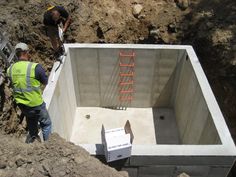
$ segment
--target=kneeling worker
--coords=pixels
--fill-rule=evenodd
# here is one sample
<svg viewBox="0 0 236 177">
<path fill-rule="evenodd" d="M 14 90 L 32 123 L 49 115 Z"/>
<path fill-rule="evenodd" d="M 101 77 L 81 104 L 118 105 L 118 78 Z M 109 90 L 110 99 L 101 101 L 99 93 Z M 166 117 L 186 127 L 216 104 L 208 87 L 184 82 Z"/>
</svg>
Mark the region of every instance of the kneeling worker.
<svg viewBox="0 0 236 177">
<path fill-rule="evenodd" d="M 44 14 L 44 17 L 43 22 L 46 27 L 46 33 L 49 38 L 50 38 L 52 46 L 54 50 L 54 54 L 56 59 L 58 59 L 63 53 L 62 47 L 62 42 L 60 39 L 58 27 L 58 25 L 63 24 L 62 34 L 63 32 L 64 34 L 67 30 L 71 22 L 71 17 L 67 11 L 61 6 L 50 6 Z"/>
<path fill-rule="evenodd" d="M 42 97 L 41 84 L 46 85 L 48 81 L 48 79 L 44 70 L 40 64 L 32 62 L 30 62 L 30 57 L 28 45 L 24 43 L 18 43 L 15 48 L 16 54 L 18 61 L 10 66 L 7 71 L 7 74 L 11 81 L 13 89 L 13 95 L 16 102 L 19 107 L 26 118 L 27 125 L 29 133 L 26 139 L 26 143 L 30 143 L 34 142 L 34 140 L 39 138 L 38 133 L 38 124 L 41 128 L 43 133 L 43 139 L 46 141 L 51 133 L 51 121 L 45 104 Z"/>
</svg>

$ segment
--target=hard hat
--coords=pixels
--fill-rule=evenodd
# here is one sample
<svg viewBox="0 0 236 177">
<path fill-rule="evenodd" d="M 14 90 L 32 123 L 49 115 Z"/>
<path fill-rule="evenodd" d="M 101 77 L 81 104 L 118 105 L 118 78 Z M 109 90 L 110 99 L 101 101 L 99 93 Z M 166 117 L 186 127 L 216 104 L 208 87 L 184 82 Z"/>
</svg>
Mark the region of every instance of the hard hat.
<svg viewBox="0 0 236 177">
<path fill-rule="evenodd" d="M 23 51 L 28 51 L 29 49 L 28 45 L 24 43 L 18 43 L 15 47 L 16 50 L 19 49 Z"/>
</svg>

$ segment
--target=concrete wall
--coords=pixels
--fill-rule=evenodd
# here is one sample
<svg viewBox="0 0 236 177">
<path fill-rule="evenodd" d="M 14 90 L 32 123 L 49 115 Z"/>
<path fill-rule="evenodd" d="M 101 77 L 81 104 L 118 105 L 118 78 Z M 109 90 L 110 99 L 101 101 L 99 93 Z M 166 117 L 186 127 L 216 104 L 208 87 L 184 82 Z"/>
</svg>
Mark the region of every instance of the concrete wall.
<svg viewBox="0 0 236 177">
<path fill-rule="evenodd" d="M 49 79 L 49 83 L 44 92 L 44 99 L 47 104 L 48 110 L 53 123 L 53 131 L 56 132 L 62 137 L 68 140 L 70 139 L 72 131 L 72 127 L 75 113 L 77 105 L 76 104 L 76 98 L 75 94 L 73 76 L 71 70 L 72 72 L 72 66 L 70 58 L 70 54 L 69 52 L 66 58 L 60 68 L 55 72 L 55 70 L 59 64 L 60 63 L 55 64 Z M 48 99 L 50 99 L 51 98 L 50 102 Z M 59 75 L 57 74 L 60 73 Z"/>
<path fill-rule="evenodd" d="M 121 51 L 130 52 L 130 49 L 108 48 L 110 49 L 99 48 L 90 49 L 84 48 L 77 48 L 75 49 L 70 49 L 71 57 L 72 55 L 75 62 L 77 75 L 76 75 L 78 82 L 76 87 L 78 95 L 81 95 L 77 99 L 78 106 L 90 107 L 97 106 L 110 107 L 123 105 L 118 99 L 119 93 L 119 89 L 118 85 L 119 81 L 119 52 Z M 143 49 L 135 49 L 134 51 L 136 55 L 135 60 L 135 73 L 134 80 L 135 84 L 134 99 L 129 107 L 155 107 L 153 106 L 165 107 L 170 106 L 170 100 L 172 92 L 172 86 L 175 74 L 174 73 L 177 62 L 181 60 L 184 55 L 185 51 L 183 50 L 166 49 L 161 50 Z"/>
<path fill-rule="evenodd" d="M 187 57 L 181 61 L 176 68 L 177 72 L 176 71 L 175 83 L 173 87 L 172 103 L 174 108 L 178 126 L 180 134 L 180 139 L 182 140 L 182 144 L 219 144 L 221 143 L 215 126 L 214 125 L 212 117 L 210 113 L 198 81 L 197 79 L 190 61 L 188 57 Z"/>
</svg>

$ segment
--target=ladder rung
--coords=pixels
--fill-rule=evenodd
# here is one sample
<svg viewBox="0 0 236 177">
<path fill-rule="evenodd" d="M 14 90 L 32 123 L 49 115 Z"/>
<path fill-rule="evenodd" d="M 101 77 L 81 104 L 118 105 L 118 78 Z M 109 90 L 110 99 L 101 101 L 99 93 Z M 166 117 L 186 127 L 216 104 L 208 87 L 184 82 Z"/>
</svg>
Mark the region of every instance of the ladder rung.
<svg viewBox="0 0 236 177">
<path fill-rule="evenodd" d="M 129 101 L 133 100 L 133 96 L 120 96 L 119 99 L 121 101 Z"/>
<path fill-rule="evenodd" d="M 127 76 L 134 76 L 134 72 L 129 72 L 131 73 L 120 73 L 120 76 L 124 77 Z"/>
<path fill-rule="evenodd" d="M 129 54 L 124 54 L 120 52 L 119 56 L 120 54 L 120 57 L 135 57 L 135 53 Z"/>
<path fill-rule="evenodd" d="M 134 67 L 134 63 L 130 64 L 126 64 L 120 63 L 120 67 Z"/>
<path fill-rule="evenodd" d="M 134 81 L 132 79 L 131 81 L 121 82 L 120 81 L 120 85 L 130 85 L 134 84 Z"/>
<path fill-rule="evenodd" d="M 130 89 L 126 90 L 120 90 L 120 93 L 124 94 L 127 93 L 133 93 L 134 90 L 133 89 Z"/>
</svg>

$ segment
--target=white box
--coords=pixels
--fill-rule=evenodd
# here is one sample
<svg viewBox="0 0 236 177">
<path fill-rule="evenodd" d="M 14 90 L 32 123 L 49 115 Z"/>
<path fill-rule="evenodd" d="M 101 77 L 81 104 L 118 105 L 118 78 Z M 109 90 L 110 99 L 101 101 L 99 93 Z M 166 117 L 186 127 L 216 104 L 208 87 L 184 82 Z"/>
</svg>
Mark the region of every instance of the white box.
<svg viewBox="0 0 236 177">
<path fill-rule="evenodd" d="M 110 162 L 122 159 L 127 158 L 131 156 L 132 144 L 133 138 L 134 136 L 133 135 L 129 121 L 127 120 L 126 124 L 125 124 L 124 128 L 117 128 L 113 129 L 105 130 L 104 126 L 102 126 L 102 141 L 104 149 L 104 152 L 106 159 L 107 162 Z"/>
</svg>

